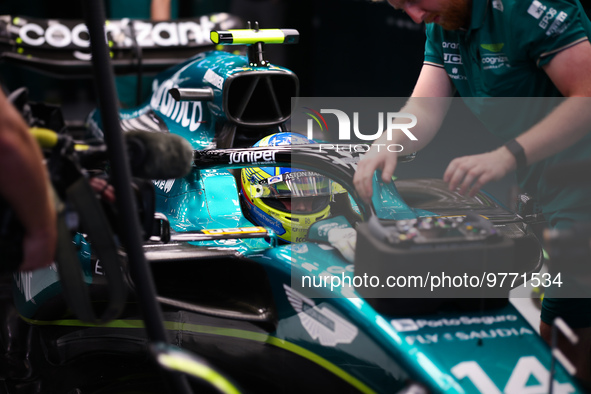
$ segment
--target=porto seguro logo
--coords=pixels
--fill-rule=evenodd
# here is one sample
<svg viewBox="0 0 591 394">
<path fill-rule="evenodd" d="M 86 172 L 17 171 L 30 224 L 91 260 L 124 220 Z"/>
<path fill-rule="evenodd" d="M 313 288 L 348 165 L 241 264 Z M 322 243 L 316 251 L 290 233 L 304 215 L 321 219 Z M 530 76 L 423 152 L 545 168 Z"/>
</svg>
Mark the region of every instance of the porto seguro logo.
<svg viewBox="0 0 591 394">
<path fill-rule="evenodd" d="M 379 138 L 386 132 L 388 141 L 392 141 L 393 132 L 402 132 L 412 141 L 417 141 L 417 137 L 409 130 L 417 124 L 417 120 L 416 116 L 410 113 L 400 112 L 378 112 L 378 131 L 372 134 L 365 134 L 361 132 L 359 125 L 359 112 L 353 112 L 353 122 L 351 122 L 350 117 L 343 111 L 336 109 L 320 109 L 320 112 L 308 107 L 303 107 L 309 112 L 303 112 L 311 118 L 307 120 L 307 137 L 312 140 L 315 124 L 323 134 L 330 132 L 325 118 L 321 114 L 331 114 L 337 117 L 338 126 L 338 142 L 350 142 L 352 136 L 351 129 L 356 138 L 365 141 L 374 141 Z M 340 144 L 336 146 L 333 144 L 319 144 L 319 150 L 328 149 L 343 149 L 356 152 L 367 152 L 370 148 L 372 144 Z M 374 144 L 378 150 L 385 149 L 391 152 L 402 152 L 404 148 L 401 144 Z M 384 122 L 387 126 L 384 130 Z"/>
</svg>

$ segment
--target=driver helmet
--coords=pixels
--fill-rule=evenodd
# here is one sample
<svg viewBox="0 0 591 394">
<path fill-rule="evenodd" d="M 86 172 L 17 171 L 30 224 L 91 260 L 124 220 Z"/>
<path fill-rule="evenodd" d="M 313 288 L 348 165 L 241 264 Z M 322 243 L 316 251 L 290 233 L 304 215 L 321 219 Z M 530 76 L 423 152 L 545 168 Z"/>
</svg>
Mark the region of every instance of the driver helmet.
<svg viewBox="0 0 591 394">
<path fill-rule="evenodd" d="M 310 225 L 329 216 L 332 187 L 330 180 L 324 176 L 315 172 L 287 167 L 261 167 L 259 168 L 245 168 L 241 170 L 241 197 L 251 219 L 255 224 L 271 228 L 281 239 L 287 242 L 304 242 Z M 253 147 L 314 144 L 316 142 L 296 133 L 284 132 L 265 137 L 256 143 Z"/>
</svg>

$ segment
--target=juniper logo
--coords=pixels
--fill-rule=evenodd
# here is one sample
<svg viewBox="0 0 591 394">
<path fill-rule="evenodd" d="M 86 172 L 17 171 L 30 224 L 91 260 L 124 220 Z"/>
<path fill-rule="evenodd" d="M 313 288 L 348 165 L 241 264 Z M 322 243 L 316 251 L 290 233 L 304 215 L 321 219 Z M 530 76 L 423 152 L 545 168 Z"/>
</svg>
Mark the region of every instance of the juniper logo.
<svg viewBox="0 0 591 394">
<path fill-rule="evenodd" d="M 229 164 L 257 163 L 274 163 L 275 161 L 276 150 L 271 151 L 257 152 L 234 152 L 230 154 L 229 159 Z"/>
</svg>

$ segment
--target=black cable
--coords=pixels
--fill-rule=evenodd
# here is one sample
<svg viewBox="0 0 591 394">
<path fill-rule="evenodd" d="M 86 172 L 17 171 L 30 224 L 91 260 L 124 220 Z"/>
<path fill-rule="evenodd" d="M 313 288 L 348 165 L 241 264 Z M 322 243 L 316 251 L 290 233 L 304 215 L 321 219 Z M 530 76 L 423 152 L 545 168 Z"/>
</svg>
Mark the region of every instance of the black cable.
<svg viewBox="0 0 591 394">
<path fill-rule="evenodd" d="M 133 48 L 133 54 L 137 62 L 137 75 L 136 98 L 136 105 L 139 106 L 142 101 L 142 94 L 143 62 L 143 52 L 141 46 L 138 44 L 135 29 L 135 21 L 130 19 L 129 24 L 129 31 L 132 42 Z"/>
<path fill-rule="evenodd" d="M 121 216 L 121 237 L 128 256 L 131 278 L 133 279 L 148 338 L 152 342 L 160 342 L 169 343 L 163 323 L 163 316 L 156 298 L 156 292 L 152 274 L 149 268 L 143 251 L 139 220 L 136 214 L 137 211 L 131 188 L 131 174 L 124 142 L 120 127 L 118 111 L 118 103 L 115 86 L 114 75 L 105 38 L 105 15 L 103 5 L 103 0 L 88 0 L 83 2 L 85 10 L 85 16 L 91 41 L 91 51 L 105 138 L 108 149 L 108 154 L 112 169 L 112 180 L 117 196 L 116 205 Z M 191 393 L 185 376 L 175 374 L 167 374 L 168 381 L 175 393 Z"/>
</svg>

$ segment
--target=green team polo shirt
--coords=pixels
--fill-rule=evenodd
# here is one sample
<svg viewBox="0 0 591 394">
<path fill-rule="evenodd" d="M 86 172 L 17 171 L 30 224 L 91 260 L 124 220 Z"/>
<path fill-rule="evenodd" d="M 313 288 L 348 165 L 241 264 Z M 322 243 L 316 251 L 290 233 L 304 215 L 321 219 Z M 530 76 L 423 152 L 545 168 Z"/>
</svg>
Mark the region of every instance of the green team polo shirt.
<svg viewBox="0 0 591 394">
<path fill-rule="evenodd" d="M 473 0 L 471 25 L 467 30 L 446 31 L 436 24 L 428 24 L 426 30 L 427 35 L 424 64 L 444 68 L 459 94 L 474 113 L 491 131 L 505 141 L 515 138 L 529 128 L 555 105 L 552 99 L 534 100 L 520 100 L 523 105 L 512 106 L 517 97 L 561 97 L 560 93 L 542 68 L 560 51 L 587 40 L 591 37 L 591 24 L 578 0 Z M 591 132 L 577 144 L 556 155 L 517 171 L 518 182 L 524 190 L 535 195 L 546 213 L 552 213 L 565 208 L 586 207 L 591 211 L 591 188 L 578 187 L 554 188 L 545 182 L 543 174 L 548 167 L 564 161 L 587 159 L 591 157 Z M 591 72 L 591 64 L 588 70 L 573 70 L 573 72 Z M 493 97 L 508 98 L 501 100 L 486 100 Z M 522 110 L 527 105 L 527 111 Z"/>
</svg>

